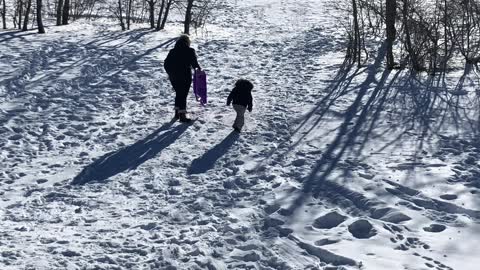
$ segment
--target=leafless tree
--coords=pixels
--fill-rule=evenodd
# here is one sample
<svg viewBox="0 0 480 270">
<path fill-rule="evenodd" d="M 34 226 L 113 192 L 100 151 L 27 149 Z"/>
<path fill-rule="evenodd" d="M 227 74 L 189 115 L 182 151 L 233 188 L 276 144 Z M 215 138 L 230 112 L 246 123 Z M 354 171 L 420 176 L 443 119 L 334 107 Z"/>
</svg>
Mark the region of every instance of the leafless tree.
<svg viewBox="0 0 480 270">
<path fill-rule="evenodd" d="M 161 0 L 161 4 L 158 17 L 157 23 L 156 30 L 160 30 L 164 29 L 166 24 L 169 13 L 173 4 L 174 0 Z"/>
<path fill-rule="evenodd" d="M 62 25 L 68 25 L 69 21 L 70 7 L 70 0 L 64 0 L 63 10 L 62 15 Z"/>
<path fill-rule="evenodd" d="M 148 7 L 149 13 L 149 18 L 150 28 L 153 29 L 155 28 L 155 6 L 157 2 L 157 0 L 147 0 Z"/>
<path fill-rule="evenodd" d="M 22 29 L 22 22 L 23 10 L 24 2 L 21 0 L 20 0 L 17 2 L 15 15 L 16 14 L 18 14 L 18 29 Z M 14 16 L 14 21 L 16 21 L 15 18 Z"/>
<path fill-rule="evenodd" d="M 23 24 L 22 31 L 27 31 L 28 29 L 29 17 L 31 10 L 31 8 L 32 0 L 27 0 L 27 4 L 26 8 L 25 13 Z"/>
<path fill-rule="evenodd" d="M 184 32 L 185 34 L 189 34 L 190 32 L 190 27 L 192 15 L 192 11 L 194 0 L 187 0 L 187 4 L 186 8 L 184 26 Z"/>
<path fill-rule="evenodd" d="M 45 31 L 43 24 L 42 17 L 42 0 L 36 0 L 36 8 L 37 16 L 36 14 L 37 20 L 38 33 L 42 34 L 46 32 Z"/>
<path fill-rule="evenodd" d="M 132 17 L 132 12 L 133 0 L 128 0 L 127 4 L 126 17 L 127 26 L 127 30 L 130 30 L 130 28 Z"/>
<path fill-rule="evenodd" d="M 56 15 L 56 25 L 58 26 L 62 25 L 62 21 L 63 7 L 63 0 L 58 0 L 57 4 Z"/>
<path fill-rule="evenodd" d="M 2 23 L 3 29 L 7 29 L 6 20 L 6 1 L 4 0 L 2 0 L 2 12 L 1 10 Z"/>
<path fill-rule="evenodd" d="M 352 0 L 353 23 L 353 33 L 352 46 L 353 62 L 357 62 L 357 65 L 360 66 L 361 64 L 361 45 L 360 32 L 358 16 L 358 9 L 357 0 Z"/>
<path fill-rule="evenodd" d="M 396 4 L 396 0 L 386 0 L 386 34 L 387 40 L 386 38 L 387 48 L 386 56 L 387 58 L 387 66 L 390 70 L 394 68 L 393 43 L 395 42 L 396 34 L 395 22 L 396 20 L 396 11 L 397 7 Z"/>
<path fill-rule="evenodd" d="M 118 6 L 116 10 L 115 9 L 115 14 L 116 16 L 119 20 L 122 31 L 125 31 L 126 29 L 123 16 L 123 11 L 122 0 L 118 0 L 117 5 L 118 3 Z"/>
<path fill-rule="evenodd" d="M 211 11 L 218 7 L 217 6 L 218 0 L 184 0 L 179 2 L 183 7 L 185 11 L 184 29 L 184 33 L 189 34 L 192 26 L 196 29 L 204 25 Z"/>
<path fill-rule="evenodd" d="M 429 1 L 413 0 L 403 0 L 399 1 L 387 0 L 351 0 L 353 23 L 349 34 L 351 45 L 348 52 L 358 61 L 359 42 L 358 33 L 359 31 L 361 38 L 373 40 L 379 37 L 378 32 L 386 36 L 387 45 L 387 67 L 392 68 L 394 64 L 394 54 L 399 62 L 416 71 L 426 71 L 432 75 L 438 72 L 448 70 L 449 66 L 459 62 L 450 60 L 456 56 L 463 56 L 465 62 L 475 64 L 480 62 L 480 2 L 476 0 L 433 0 Z M 404 50 L 402 54 L 394 52 Z M 359 20 L 356 24 L 355 16 Z M 383 32 L 378 29 L 385 29 Z M 357 33 L 357 24 L 359 28 Z"/>
</svg>

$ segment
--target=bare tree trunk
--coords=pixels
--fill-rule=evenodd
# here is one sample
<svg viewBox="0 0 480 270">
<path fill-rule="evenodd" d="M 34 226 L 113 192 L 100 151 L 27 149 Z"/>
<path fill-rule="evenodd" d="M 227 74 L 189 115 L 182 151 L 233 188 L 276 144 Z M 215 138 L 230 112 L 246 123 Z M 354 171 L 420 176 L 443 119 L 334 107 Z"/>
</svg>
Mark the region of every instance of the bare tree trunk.
<svg viewBox="0 0 480 270">
<path fill-rule="evenodd" d="M 123 19 L 123 15 L 122 4 L 121 0 L 118 0 L 119 15 L 120 25 L 122 29 L 122 31 L 125 31 L 125 24 Z"/>
<path fill-rule="evenodd" d="M 386 22 L 387 50 L 386 54 L 387 60 L 387 68 L 389 69 L 393 69 L 394 67 L 393 44 L 395 40 L 396 36 L 395 22 L 396 18 L 396 0 L 386 0 Z"/>
<path fill-rule="evenodd" d="M 38 33 L 42 33 L 41 34 L 45 33 L 45 30 L 43 25 L 42 16 L 42 0 L 38 0 L 36 1 L 37 5 L 37 19 Z"/>
<path fill-rule="evenodd" d="M 62 18 L 63 4 L 63 0 L 58 0 L 57 4 L 56 17 L 56 25 L 58 26 L 62 25 Z"/>
<path fill-rule="evenodd" d="M 155 28 L 155 5 L 156 1 L 152 0 L 148 0 L 149 10 L 149 14 L 150 28 L 153 29 Z"/>
<path fill-rule="evenodd" d="M 22 21 L 23 7 L 23 1 L 21 0 L 18 3 L 19 7 L 18 5 L 18 29 L 21 29 L 22 25 Z"/>
<path fill-rule="evenodd" d="M 357 4 L 356 0 L 352 0 L 353 15 L 354 21 L 354 37 L 353 41 L 354 51 L 353 49 L 354 55 L 354 61 L 356 60 L 359 67 L 361 66 L 361 48 L 360 33 L 358 19 L 358 13 Z"/>
<path fill-rule="evenodd" d="M 434 32 L 431 39 L 432 39 L 433 47 L 430 56 L 429 71 L 431 75 L 435 75 L 437 71 L 437 61 L 438 63 L 437 57 L 439 50 L 439 43 L 438 45 L 439 39 L 439 30 L 438 32 L 439 24 L 439 15 L 438 17 L 436 13 L 435 15 L 434 24 Z"/>
<path fill-rule="evenodd" d="M 26 9 L 25 16 L 24 18 L 22 31 L 27 31 L 28 29 L 28 25 L 29 17 L 31 9 L 31 6 L 32 0 L 28 0 Z"/>
<path fill-rule="evenodd" d="M 128 3 L 126 15 L 127 26 L 127 30 L 130 30 L 131 19 L 132 11 L 132 4 L 133 0 L 128 0 Z"/>
<path fill-rule="evenodd" d="M 3 29 L 7 29 L 6 22 L 6 4 L 5 0 L 3 0 L 2 3 L 2 13 L 1 13 L 3 25 Z"/>
<path fill-rule="evenodd" d="M 190 26 L 191 22 L 192 12 L 193 4 L 194 0 L 188 0 L 187 5 L 185 16 L 184 27 L 184 32 L 185 34 L 189 34 L 190 30 Z"/>
<path fill-rule="evenodd" d="M 133 14 L 132 10 L 133 0 L 128 0 L 127 12 L 126 16 L 127 24 L 127 30 L 130 30 L 130 27 L 132 19 L 132 12 Z"/>
<path fill-rule="evenodd" d="M 161 23 L 164 7 L 165 9 L 165 0 L 162 0 L 159 12 L 157 23 L 156 29 L 157 31 L 161 29 L 160 26 L 161 28 Z"/>
<path fill-rule="evenodd" d="M 62 25 L 68 25 L 70 9 L 70 0 L 64 0 L 64 3 L 62 17 Z"/>
<path fill-rule="evenodd" d="M 17 13 L 18 6 L 18 4 L 15 8 L 15 10 L 12 17 L 13 28 L 16 29 L 17 27 L 17 19 L 18 11 Z"/>
<path fill-rule="evenodd" d="M 466 3 L 466 8 L 464 12 L 466 13 L 466 49 L 467 61 L 470 61 L 470 45 L 471 43 L 470 44 L 471 33 L 470 35 L 471 29 L 471 22 L 469 8 L 469 1 L 467 0 Z"/>
<path fill-rule="evenodd" d="M 444 71 L 446 71 L 448 58 L 449 53 L 448 50 L 448 27 L 448 19 L 447 4 L 447 0 L 444 0 L 444 22 L 444 52 L 443 67 Z"/>
<path fill-rule="evenodd" d="M 173 2 L 173 0 L 168 0 L 167 5 L 165 9 L 165 12 L 163 16 L 162 22 L 160 28 L 160 30 L 165 28 L 165 26 L 169 13 L 169 12 L 171 8 L 171 6 Z"/>
<path fill-rule="evenodd" d="M 404 26 L 405 36 L 405 45 L 414 70 L 419 71 L 421 68 L 418 62 L 417 56 L 415 52 L 412 44 L 410 31 L 409 16 L 409 8 L 408 1 L 410 0 L 403 0 L 403 5 L 402 12 L 404 23 L 403 21 Z"/>
</svg>

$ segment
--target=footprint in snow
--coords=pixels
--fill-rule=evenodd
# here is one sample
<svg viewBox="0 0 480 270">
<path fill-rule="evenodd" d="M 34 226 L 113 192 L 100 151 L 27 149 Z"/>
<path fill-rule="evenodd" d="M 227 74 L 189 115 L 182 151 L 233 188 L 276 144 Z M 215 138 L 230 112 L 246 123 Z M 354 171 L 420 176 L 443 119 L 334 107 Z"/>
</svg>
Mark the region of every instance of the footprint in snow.
<svg viewBox="0 0 480 270">
<path fill-rule="evenodd" d="M 48 182 L 48 180 L 46 179 L 39 179 L 35 181 L 39 184 L 42 184 Z"/>
<path fill-rule="evenodd" d="M 13 135 L 9 137 L 8 136 L 8 140 L 15 141 L 22 139 L 24 137 L 20 134 L 16 134 L 14 135 Z"/>
<path fill-rule="evenodd" d="M 458 196 L 454 194 L 443 194 L 445 195 L 441 195 L 440 198 L 446 200 L 454 200 L 458 198 Z"/>
<path fill-rule="evenodd" d="M 431 232 L 436 233 L 444 231 L 446 228 L 446 226 L 445 225 L 437 224 L 431 224 L 430 226 L 426 227 L 423 228 L 423 230 L 427 232 Z"/>
</svg>

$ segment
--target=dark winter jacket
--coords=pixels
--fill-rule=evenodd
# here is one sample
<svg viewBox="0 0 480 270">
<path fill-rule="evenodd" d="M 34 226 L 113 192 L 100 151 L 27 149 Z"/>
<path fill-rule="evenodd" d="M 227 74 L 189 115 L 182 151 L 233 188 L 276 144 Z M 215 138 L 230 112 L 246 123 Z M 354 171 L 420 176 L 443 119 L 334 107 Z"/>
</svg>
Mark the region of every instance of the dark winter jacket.
<svg viewBox="0 0 480 270">
<path fill-rule="evenodd" d="M 251 92 L 253 88 L 253 84 L 250 82 L 246 80 L 240 80 L 236 82 L 235 86 L 229 95 L 227 99 L 227 105 L 230 105 L 232 103 L 237 105 L 241 105 L 247 107 L 248 111 L 252 112 L 252 106 L 253 100 Z"/>
<path fill-rule="evenodd" d="M 171 81 L 188 80 L 192 80 L 192 68 L 200 68 L 197 59 L 196 54 L 194 49 L 189 47 L 187 44 L 178 41 L 174 48 L 168 54 L 164 62 L 164 67 Z"/>
</svg>

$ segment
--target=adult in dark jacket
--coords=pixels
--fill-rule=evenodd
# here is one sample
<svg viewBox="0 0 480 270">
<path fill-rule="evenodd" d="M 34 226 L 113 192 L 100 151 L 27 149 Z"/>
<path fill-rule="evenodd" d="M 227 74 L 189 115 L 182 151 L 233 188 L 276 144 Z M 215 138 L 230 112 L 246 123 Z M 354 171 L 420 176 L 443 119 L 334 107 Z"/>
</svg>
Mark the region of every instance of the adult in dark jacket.
<svg viewBox="0 0 480 270">
<path fill-rule="evenodd" d="M 252 106 L 253 100 L 251 92 L 253 88 L 253 84 L 248 80 L 240 79 L 235 84 L 235 86 L 229 95 L 227 99 L 227 107 L 232 103 L 235 111 L 236 111 L 236 118 L 232 127 L 239 133 L 243 127 L 244 123 L 244 114 L 247 109 L 250 113 L 252 110 Z"/>
<path fill-rule="evenodd" d="M 173 49 L 169 51 L 168 55 L 164 62 L 164 67 L 169 77 L 169 79 L 176 93 L 175 100 L 175 113 L 174 118 L 178 119 L 182 122 L 190 122 L 191 120 L 186 117 L 186 112 L 187 98 L 192 81 L 192 69 L 201 69 L 198 63 L 194 48 L 190 48 L 190 40 L 188 35 L 181 35 L 178 39 Z"/>
</svg>

